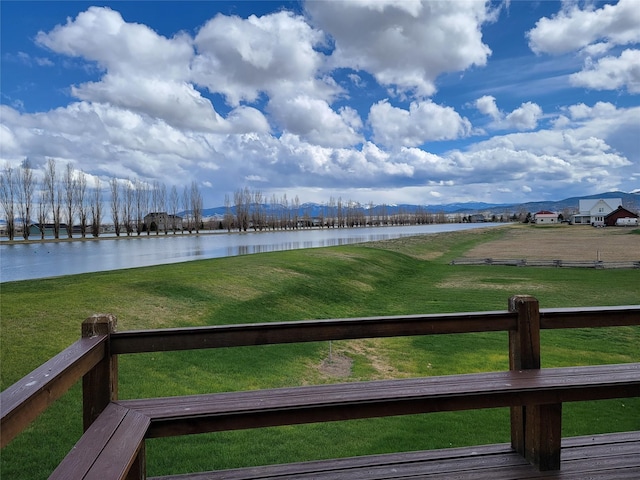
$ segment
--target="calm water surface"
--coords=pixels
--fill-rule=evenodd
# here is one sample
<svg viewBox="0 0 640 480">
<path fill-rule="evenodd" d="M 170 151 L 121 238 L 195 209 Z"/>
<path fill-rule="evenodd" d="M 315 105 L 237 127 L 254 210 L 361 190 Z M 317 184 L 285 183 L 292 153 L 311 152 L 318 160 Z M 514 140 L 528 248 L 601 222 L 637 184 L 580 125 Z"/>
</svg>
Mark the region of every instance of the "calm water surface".
<svg viewBox="0 0 640 480">
<path fill-rule="evenodd" d="M 0 245 L 0 282 L 5 282 L 156 265 L 212 258 L 288 250 L 343 245 L 449 231 L 463 230 L 488 226 L 492 224 L 439 224 L 417 226 L 283 231 L 254 233 L 209 233 L 198 235 L 154 235 L 113 240 L 62 242 L 41 242 L 25 244 Z"/>
</svg>

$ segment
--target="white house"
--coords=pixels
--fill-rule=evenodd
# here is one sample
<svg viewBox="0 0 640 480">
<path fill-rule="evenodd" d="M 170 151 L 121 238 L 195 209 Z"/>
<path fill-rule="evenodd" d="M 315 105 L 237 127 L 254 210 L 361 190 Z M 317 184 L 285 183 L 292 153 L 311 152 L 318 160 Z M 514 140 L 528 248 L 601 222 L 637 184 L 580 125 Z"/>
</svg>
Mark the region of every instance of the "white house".
<svg viewBox="0 0 640 480">
<path fill-rule="evenodd" d="M 572 224 L 584 224 L 596 226 L 604 225 L 604 221 L 606 216 L 618 208 L 622 203 L 622 198 L 608 198 L 606 199 L 583 199 L 579 200 L 579 213 L 572 216 L 571 221 Z"/>
<path fill-rule="evenodd" d="M 557 224 L 559 215 L 556 213 L 549 211 L 543 210 L 538 212 L 533 215 L 533 222 L 537 224 Z"/>
</svg>

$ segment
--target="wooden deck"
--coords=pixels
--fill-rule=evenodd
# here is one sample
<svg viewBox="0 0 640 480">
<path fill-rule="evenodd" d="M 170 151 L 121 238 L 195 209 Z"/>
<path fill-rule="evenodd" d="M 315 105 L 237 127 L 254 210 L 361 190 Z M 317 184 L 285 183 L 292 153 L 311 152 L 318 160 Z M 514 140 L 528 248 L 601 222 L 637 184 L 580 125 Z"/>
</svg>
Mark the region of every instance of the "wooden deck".
<svg viewBox="0 0 640 480">
<path fill-rule="evenodd" d="M 640 432 L 625 433 L 565 438 L 562 443 L 562 471 L 541 472 L 512 450 L 509 444 L 503 444 L 358 457 L 238 469 L 159 477 L 150 477 L 150 480 L 256 480 L 262 479 L 277 480 L 368 480 L 419 479 L 496 480 L 518 479 L 577 480 L 594 479 L 607 480 L 640 479 Z"/>
<path fill-rule="evenodd" d="M 640 479 L 640 425 L 630 422 L 631 432 L 561 439 L 562 403 L 599 399 L 640 397 L 640 363 L 568 367 L 540 369 L 540 329 L 613 327 L 640 325 L 640 305 L 632 306 L 549 309 L 541 310 L 535 297 L 512 296 L 507 311 L 478 312 L 302 321 L 122 332 L 115 332 L 116 318 L 111 315 L 94 315 L 83 322 L 80 340 L 0 394 L 2 447 L 23 431 L 33 419 L 78 380 L 82 379 L 84 433 L 49 478 L 68 480 L 146 480 L 146 438 L 218 431 L 443 411 L 510 407 L 511 443 L 419 452 L 409 452 L 167 476 L 164 480 L 280 479 L 363 480 L 435 478 L 445 479 Z M 126 354 L 366 338 L 508 331 L 509 371 L 296 387 L 163 398 L 118 399 L 118 356 Z"/>
</svg>

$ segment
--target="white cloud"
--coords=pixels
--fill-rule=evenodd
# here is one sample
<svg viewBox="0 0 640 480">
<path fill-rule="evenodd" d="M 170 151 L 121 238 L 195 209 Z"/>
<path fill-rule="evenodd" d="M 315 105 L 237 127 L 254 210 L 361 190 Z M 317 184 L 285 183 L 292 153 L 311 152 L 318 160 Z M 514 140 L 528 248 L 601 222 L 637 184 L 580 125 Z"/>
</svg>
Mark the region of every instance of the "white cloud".
<svg viewBox="0 0 640 480">
<path fill-rule="evenodd" d="M 584 87 L 595 90 L 617 90 L 625 87 L 629 93 L 640 94 L 640 50 L 627 49 L 623 51 L 619 57 L 607 57 L 601 58 L 594 64 L 589 57 L 584 69 L 580 72 L 571 75 L 570 80 L 573 85 Z"/>
<path fill-rule="evenodd" d="M 222 93 L 231 105 L 237 105 L 242 101 L 254 102 L 263 93 L 283 95 L 287 92 L 305 93 L 320 98 L 328 98 L 340 91 L 334 86 L 315 77 L 325 57 L 313 48 L 325 42 L 323 33 L 309 26 L 303 17 L 283 11 L 259 17 L 253 15 L 246 19 L 219 15 L 208 21 L 199 31 L 194 40 L 197 50 L 197 55 L 193 62 L 193 78 L 199 85 L 206 86 L 210 91 Z"/>
<path fill-rule="evenodd" d="M 194 55 L 190 37 L 181 34 L 169 39 L 159 35 L 145 25 L 125 22 L 120 13 L 105 7 L 89 7 L 86 11 L 79 13 L 75 19 L 68 18 L 66 25 L 57 25 L 49 34 L 41 31 L 36 35 L 36 42 L 56 52 L 72 57 L 80 57 L 98 63 L 100 67 L 111 72 L 121 74 L 146 72 L 150 75 L 165 76 L 175 79 L 186 79 L 189 74 L 189 63 Z"/>
<path fill-rule="evenodd" d="M 49 33 L 39 32 L 35 41 L 55 52 L 97 63 L 107 73 L 97 82 L 88 82 L 71 88 L 71 92 L 76 98 L 90 102 L 105 103 L 139 112 L 161 119 L 176 127 L 200 130 L 217 130 L 225 128 L 209 100 L 205 98 L 189 82 L 191 61 L 194 53 L 190 38 L 182 33 L 170 39 L 161 36 L 145 25 L 125 22 L 120 13 L 107 8 L 91 7 L 73 19 L 68 19 L 66 25 L 58 25 Z"/>
<path fill-rule="evenodd" d="M 525 102 L 519 107 L 515 109 L 510 113 L 505 115 L 497 106 L 496 99 L 492 96 L 485 95 L 475 101 L 474 106 L 482 113 L 491 117 L 493 121 L 489 126 L 493 130 L 504 129 L 513 129 L 521 131 L 535 129 L 543 113 L 540 106 L 531 102 Z"/>
<path fill-rule="evenodd" d="M 583 103 L 570 106 L 564 109 L 569 112 L 570 116 L 573 120 L 580 120 L 610 117 L 617 115 L 617 109 L 613 104 L 605 102 L 598 102 L 592 108 Z"/>
<path fill-rule="evenodd" d="M 478 110 L 483 114 L 491 116 L 494 120 L 498 120 L 502 117 L 502 113 L 500 111 L 497 106 L 495 97 L 486 95 L 476 100 L 475 105 Z"/>
<path fill-rule="evenodd" d="M 440 106 L 430 101 L 412 102 L 408 111 L 391 105 L 387 100 L 376 103 L 372 106 L 369 115 L 369 121 L 373 130 L 373 137 L 375 141 L 390 147 L 417 146 L 429 141 L 451 140 L 467 136 L 471 130 L 471 125 L 468 119 L 461 117 L 453 108 Z"/>
<path fill-rule="evenodd" d="M 572 74 L 569 78 L 570 83 L 575 86 L 596 90 L 617 90 L 626 88 L 629 93 L 640 93 L 640 51 L 633 49 L 626 49 L 618 56 L 613 55 L 599 58 L 615 47 L 640 43 L 640 10 L 637 0 L 621 0 L 616 4 L 607 4 L 596 10 L 589 3 L 581 10 L 577 4 L 571 3 L 552 18 L 541 18 L 534 28 L 527 33 L 530 48 L 536 53 L 563 54 L 571 52 L 579 52 L 586 57 L 582 71 Z"/>
<path fill-rule="evenodd" d="M 544 17 L 537 22 L 535 27 L 527 33 L 530 48 L 537 53 L 561 54 L 583 49 L 603 39 L 609 47 L 616 45 L 624 45 L 640 42 L 640 9 L 636 0 L 620 0 L 616 5 L 607 4 L 598 9 L 586 8 L 581 10 L 578 5 L 572 3 L 568 8 L 562 10 L 556 15 L 551 18 Z M 602 41 L 597 50 L 604 51 Z"/>
<path fill-rule="evenodd" d="M 481 25 L 490 19 L 488 3 L 472 1 L 438 2 L 424 1 L 418 2 L 366 0 L 329 1 L 307 2 L 306 7 L 314 22 L 335 40 L 335 49 L 331 56 L 331 65 L 370 72 L 380 84 L 397 89 L 399 93 L 412 93 L 421 97 L 430 96 L 436 91 L 435 80 L 441 73 L 465 70 L 473 66 L 484 66 L 491 51 L 482 41 Z"/>
<path fill-rule="evenodd" d="M 299 136 L 306 141 L 322 146 L 338 147 L 345 147 L 359 143 L 362 139 L 358 132 L 362 124 L 356 112 L 350 108 L 343 109 L 341 113 L 335 112 L 326 101 L 301 95 L 290 98 L 277 97 L 269 102 L 268 109 L 278 124 L 285 130 Z"/>
<path fill-rule="evenodd" d="M 532 130 L 537 127 L 537 123 L 542 114 L 542 109 L 537 104 L 530 102 L 526 102 L 506 116 L 505 121 L 509 126 L 518 130 Z"/>
<path fill-rule="evenodd" d="M 191 84 L 154 77 L 150 77 L 145 74 L 141 76 L 124 76 L 107 74 L 98 82 L 85 83 L 79 87 L 72 87 L 72 93 L 77 98 L 91 102 L 106 103 L 147 114 L 153 117 L 160 118 L 179 128 L 214 131 L 223 129 L 222 120 L 215 111 L 210 101 L 202 96 Z"/>
<path fill-rule="evenodd" d="M 3 124 L 0 124 L 0 143 L 2 146 L 2 156 L 6 159 L 12 158 L 15 160 L 22 155 L 14 134 L 9 127 Z M 11 108 L 0 105 L 0 112 L 3 119 L 5 114 L 10 112 Z"/>
</svg>

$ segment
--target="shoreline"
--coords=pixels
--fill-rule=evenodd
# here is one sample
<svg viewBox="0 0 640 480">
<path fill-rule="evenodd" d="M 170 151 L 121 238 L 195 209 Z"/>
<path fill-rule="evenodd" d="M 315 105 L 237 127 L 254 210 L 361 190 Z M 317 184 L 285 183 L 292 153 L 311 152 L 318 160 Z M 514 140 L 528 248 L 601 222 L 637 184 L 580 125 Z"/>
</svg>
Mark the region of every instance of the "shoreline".
<svg viewBox="0 0 640 480">
<path fill-rule="evenodd" d="M 411 227 L 434 225 L 447 225 L 458 224 L 462 225 L 467 224 L 462 222 L 448 222 L 444 223 L 423 224 L 405 225 L 389 225 L 346 227 L 309 227 L 293 229 L 270 229 L 239 231 L 235 229 L 228 231 L 223 229 L 209 230 L 202 230 L 197 233 L 180 232 L 180 233 L 161 233 L 157 235 L 153 231 L 150 235 L 145 232 L 139 235 L 123 235 L 117 236 L 113 233 L 104 234 L 98 237 L 89 236 L 85 237 L 75 236 L 71 238 L 33 238 L 33 235 L 29 240 L 19 239 L 10 240 L 0 239 L 0 246 L 5 245 L 23 245 L 53 243 L 60 243 L 80 241 L 123 240 L 127 239 L 150 238 L 194 237 L 199 236 L 240 234 L 241 235 L 310 231 L 338 231 L 343 230 L 347 231 L 361 229 L 377 229 Z M 501 222 L 505 225 L 515 224 L 513 222 Z M 491 225 L 495 223 L 486 222 Z"/>
</svg>

